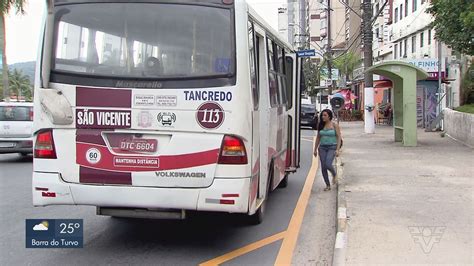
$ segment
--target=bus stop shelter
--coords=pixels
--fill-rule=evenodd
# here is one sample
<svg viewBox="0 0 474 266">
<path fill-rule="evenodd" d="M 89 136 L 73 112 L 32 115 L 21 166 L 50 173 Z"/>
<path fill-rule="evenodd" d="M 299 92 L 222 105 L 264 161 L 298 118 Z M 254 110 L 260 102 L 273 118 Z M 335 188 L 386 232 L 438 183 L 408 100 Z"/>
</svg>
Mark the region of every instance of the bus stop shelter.
<svg viewBox="0 0 474 266">
<path fill-rule="evenodd" d="M 405 62 L 397 61 L 387 61 L 376 65 L 366 70 L 367 73 L 369 73 L 383 76 L 391 80 L 393 85 L 393 114 L 394 136 L 396 142 L 402 142 L 403 146 L 417 146 L 417 116 L 416 89 L 418 80 L 423 80 L 428 78 L 428 73 L 421 69 Z"/>
</svg>

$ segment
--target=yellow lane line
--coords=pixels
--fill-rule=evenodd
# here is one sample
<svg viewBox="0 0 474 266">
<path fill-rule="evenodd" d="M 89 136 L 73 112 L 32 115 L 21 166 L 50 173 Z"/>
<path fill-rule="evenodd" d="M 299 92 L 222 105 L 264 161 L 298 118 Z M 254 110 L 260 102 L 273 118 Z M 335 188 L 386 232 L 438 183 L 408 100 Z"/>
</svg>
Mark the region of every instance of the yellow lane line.
<svg viewBox="0 0 474 266">
<path fill-rule="evenodd" d="M 275 242 L 284 238 L 285 236 L 286 231 L 284 231 L 253 243 L 223 255 L 208 261 L 204 262 L 198 265 L 203 266 L 218 265 L 233 259 L 242 255 L 250 252 Z"/>
<path fill-rule="evenodd" d="M 282 244 L 276 260 L 274 265 L 290 265 L 292 260 L 293 253 L 298 237 L 301 226 L 305 213 L 306 207 L 308 203 L 318 167 L 318 158 L 313 156 L 312 163 L 310 170 L 308 174 L 304 185 L 303 190 L 299 198 L 291 219 Z"/>
<path fill-rule="evenodd" d="M 318 158 L 313 157 L 312 164 L 296 206 L 291 219 L 287 230 L 250 244 L 200 264 L 198 265 L 203 266 L 218 265 L 253 251 L 262 247 L 273 243 L 279 240 L 283 239 L 283 243 L 280 249 L 275 265 L 290 265 L 293 253 L 306 208 L 317 171 L 318 165 Z M 316 137 L 314 136 L 312 141 L 304 138 L 301 139 L 314 143 Z"/>
</svg>

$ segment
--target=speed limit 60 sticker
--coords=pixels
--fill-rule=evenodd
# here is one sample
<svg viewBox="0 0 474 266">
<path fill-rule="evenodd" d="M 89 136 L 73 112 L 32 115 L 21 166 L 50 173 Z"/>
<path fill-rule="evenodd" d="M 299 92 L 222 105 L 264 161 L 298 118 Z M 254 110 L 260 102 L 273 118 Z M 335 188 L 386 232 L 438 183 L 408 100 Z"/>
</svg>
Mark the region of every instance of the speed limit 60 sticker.
<svg viewBox="0 0 474 266">
<path fill-rule="evenodd" d="M 97 164 L 101 159 L 101 154 L 99 150 L 95 148 L 91 148 L 87 150 L 86 155 L 86 160 L 91 164 Z"/>
<path fill-rule="evenodd" d="M 202 128 L 207 129 L 216 129 L 221 126 L 224 121 L 225 117 L 225 113 L 222 107 L 218 104 L 214 102 L 206 102 L 201 104 L 198 109 L 196 113 L 196 119 L 198 123 Z"/>
</svg>

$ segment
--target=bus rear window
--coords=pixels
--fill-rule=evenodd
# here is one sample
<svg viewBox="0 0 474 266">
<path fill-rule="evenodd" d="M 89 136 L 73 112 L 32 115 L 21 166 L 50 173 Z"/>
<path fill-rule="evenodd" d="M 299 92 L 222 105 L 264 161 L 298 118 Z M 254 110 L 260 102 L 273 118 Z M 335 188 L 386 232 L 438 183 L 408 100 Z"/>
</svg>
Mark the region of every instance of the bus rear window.
<svg viewBox="0 0 474 266">
<path fill-rule="evenodd" d="M 140 78 L 167 78 L 219 76 L 228 76 L 233 74 L 235 57 L 233 38 L 232 15 L 231 9 L 198 5 L 138 3 L 92 3 L 88 4 L 72 4 L 56 6 L 55 17 L 55 54 L 52 70 L 98 76 Z"/>
<path fill-rule="evenodd" d="M 32 121 L 33 119 L 33 111 L 32 107 L 14 106 L 0 106 L 0 121 Z"/>
</svg>

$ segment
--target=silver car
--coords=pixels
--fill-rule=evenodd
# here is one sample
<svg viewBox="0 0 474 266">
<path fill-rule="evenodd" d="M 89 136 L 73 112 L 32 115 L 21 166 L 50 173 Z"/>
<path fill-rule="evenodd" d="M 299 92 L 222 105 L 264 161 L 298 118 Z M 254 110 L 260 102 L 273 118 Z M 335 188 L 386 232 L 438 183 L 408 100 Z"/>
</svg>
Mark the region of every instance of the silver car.
<svg viewBox="0 0 474 266">
<path fill-rule="evenodd" d="M 0 102 L 0 153 L 19 153 L 24 156 L 33 152 L 32 125 L 33 127 L 33 104 L 25 102 Z"/>
</svg>

